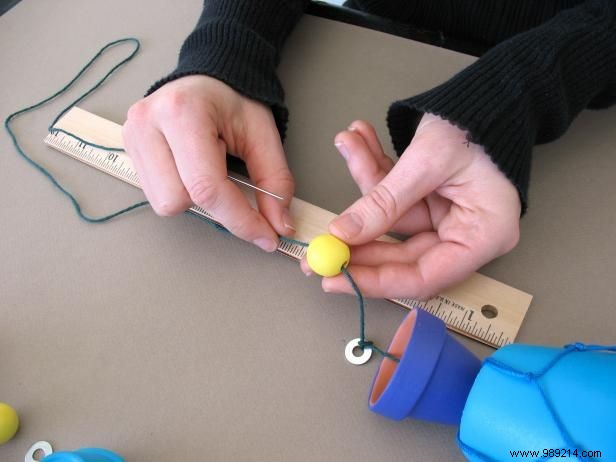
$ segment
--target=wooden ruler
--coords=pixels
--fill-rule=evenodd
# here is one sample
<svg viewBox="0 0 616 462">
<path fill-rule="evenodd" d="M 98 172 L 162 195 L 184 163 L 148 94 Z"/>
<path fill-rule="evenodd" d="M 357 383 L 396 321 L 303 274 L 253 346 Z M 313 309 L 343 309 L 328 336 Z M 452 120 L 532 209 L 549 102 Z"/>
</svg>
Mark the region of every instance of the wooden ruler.
<svg viewBox="0 0 616 462">
<path fill-rule="evenodd" d="M 475 272 L 467 281 L 445 291 L 431 300 L 396 299 L 389 301 L 407 308 L 420 307 L 442 319 L 450 329 L 493 347 L 499 347 L 514 341 L 533 297 L 528 294 Z M 140 187 L 138 176 L 129 156 L 123 152 L 108 151 L 87 145 L 77 138 L 102 146 L 123 147 L 121 126 L 79 108 L 74 107 L 60 119 L 55 128 L 73 133 L 76 137 L 60 132 L 48 134 L 44 142 L 59 151 L 136 187 Z M 329 222 L 334 218 L 334 214 L 295 197 L 290 208 L 297 230 L 295 238 L 306 243 L 316 236 L 327 232 Z M 303 257 L 306 248 L 282 241 L 277 251 L 298 260 Z M 214 220 L 213 215 L 195 205 L 189 212 Z M 241 188 L 251 203 L 256 204 L 254 193 L 250 188 Z M 389 236 L 383 236 L 380 240 L 398 242 Z"/>
</svg>

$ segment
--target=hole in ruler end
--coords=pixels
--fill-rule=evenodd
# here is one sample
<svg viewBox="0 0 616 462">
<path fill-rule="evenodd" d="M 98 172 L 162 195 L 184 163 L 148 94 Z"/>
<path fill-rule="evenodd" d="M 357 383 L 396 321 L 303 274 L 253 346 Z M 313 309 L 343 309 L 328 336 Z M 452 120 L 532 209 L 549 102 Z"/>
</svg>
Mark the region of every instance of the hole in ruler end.
<svg viewBox="0 0 616 462">
<path fill-rule="evenodd" d="M 498 313 L 498 309 L 495 307 L 491 305 L 485 305 L 481 308 L 481 312 L 484 317 L 490 319 L 497 317 Z"/>
</svg>

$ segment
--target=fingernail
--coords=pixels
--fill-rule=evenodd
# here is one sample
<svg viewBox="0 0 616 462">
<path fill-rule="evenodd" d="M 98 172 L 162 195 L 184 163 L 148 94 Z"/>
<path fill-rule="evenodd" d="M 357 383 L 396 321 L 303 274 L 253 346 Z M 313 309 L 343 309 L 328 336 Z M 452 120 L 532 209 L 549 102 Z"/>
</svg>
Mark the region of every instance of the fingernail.
<svg viewBox="0 0 616 462">
<path fill-rule="evenodd" d="M 335 145 L 338 150 L 342 156 L 345 160 L 348 160 L 349 154 L 348 148 L 346 146 L 343 142 L 336 142 Z"/>
<path fill-rule="evenodd" d="M 349 213 L 336 218 L 331 224 L 332 228 L 338 232 L 339 236 L 345 239 L 349 239 L 355 236 L 360 233 L 363 227 L 363 222 L 360 216 L 354 213 Z"/>
<path fill-rule="evenodd" d="M 293 220 L 291 216 L 290 212 L 288 209 L 284 209 L 282 213 L 282 220 L 285 227 L 294 231 L 296 231 L 296 228 L 294 227 Z"/>
<path fill-rule="evenodd" d="M 348 131 L 352 131 L 353 132 L 357 130 L 357 128 L 355 126 L 351 125 L 348 127 Z"/>
<path fill-rule="evenodd" d="M 263 250 L 267 252 L 274 252 L 277 248 L 277 243 L 273 240 L 269 238 L 258 238 L 253 241 L 253 243 Z"/>
<path fill-rule="evenodd" d="M 322 290 L 326 293 L 330 293 L 335 292 L 333 289 L 333 284 L 327 279 L 323 279 L 322 282 Z"/>
<path fill-rule="evenodd" d="M 308 270 L 304 272 L 305 276 L 312 276 L 314 273 L 310 270 Z"/>
</svg>

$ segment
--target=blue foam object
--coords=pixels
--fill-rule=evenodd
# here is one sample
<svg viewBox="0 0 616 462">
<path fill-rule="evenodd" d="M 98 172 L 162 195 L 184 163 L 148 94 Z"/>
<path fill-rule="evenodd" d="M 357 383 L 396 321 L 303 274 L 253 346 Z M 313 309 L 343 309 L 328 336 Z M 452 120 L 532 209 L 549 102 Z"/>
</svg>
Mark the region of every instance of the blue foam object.
<svg viewBox="0 0 616 462">
<path fill-rule="evenodd" d="M 595 345 L 584 351 L 584 345 L 578 344 L 567 347 L 567 353 L 561 348 L 555 348 L 514 344 L 499 349 L 484 364 L 469 395 L 462 419 L 459 434 L 460 446 L 469 461 L 509 460 L 511 450 L 573 449 L 592 451 L 601 450 L 602 456 L 597 459 L 584 459 L 580 457 L 557 457 L 553 461 L 574 460 L 616 461 L 616 353 L 598 350 Z M 528 461 L 540 459 L 528 457 Z"/>
<path fill-rule="evenodd" d="M 55 452 L 43 458 L 41 462 L 125 462 L 123 458 L 105 449 L 93 448 L 85 448 L 69 452 Z"/>
<path fill-rule="evenodd" d="M 377 380 L 388 359 L 383 360 L 373 382 L 370 392 L 369 406 L 371 410 L 391 419 L 400 420 L 407 417 L 448 424 L 459 424 L 466 399 L 481 366 L 481 361 L 449 335 L 442 320 L 421 309 L 414 309 L 407 316 L 397 331 L 388 350 L 393 354 L 392 346 L 408 327 L 408 323 L 412 323 L 410 338 L 394 371 L 380 396 L 374 396 Z"/>
</svg>

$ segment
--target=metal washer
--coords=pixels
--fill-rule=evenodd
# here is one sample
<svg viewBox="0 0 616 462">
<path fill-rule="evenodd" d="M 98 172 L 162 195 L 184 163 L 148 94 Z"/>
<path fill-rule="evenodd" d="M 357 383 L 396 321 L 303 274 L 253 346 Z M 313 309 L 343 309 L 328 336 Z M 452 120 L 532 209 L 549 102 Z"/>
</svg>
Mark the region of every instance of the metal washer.
<svg viewBox="0 0 616 462">
<path fill-rule="evenodd" d="M 348 362 L 354 365 L 362 365 L 369 361 L 372 355 L 372 348 L 364 348 L 362 355 L 357 356 L 353 353 L 354 349 L 359 347 L 360 338 L 356 338 L 348 342 L 345 349 L 345 356 Z"/>
<path fill-rule="evenodd" d="M 53 453 L 52 447 L 50 443 L 45 441 L 39 441 L 34 444 L 28 451 L 25 457 L 25 462 L 35 462 L 42 459 L 34 459 L 34 454 L 39 450 L 43 452 L 43 458 Z"/>
</svg>

